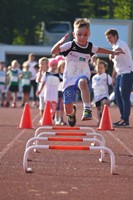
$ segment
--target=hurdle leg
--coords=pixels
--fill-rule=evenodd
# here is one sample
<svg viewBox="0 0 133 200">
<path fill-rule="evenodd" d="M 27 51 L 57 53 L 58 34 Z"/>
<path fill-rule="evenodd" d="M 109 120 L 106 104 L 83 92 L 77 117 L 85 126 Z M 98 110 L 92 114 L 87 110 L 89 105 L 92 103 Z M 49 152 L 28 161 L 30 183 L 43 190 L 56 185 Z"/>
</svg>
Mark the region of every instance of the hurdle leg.
<svg viewBox="0 0 133 200">
<path fill-rule="evenodd" d="M 28 162 L 28 158 L 30 151 L 34 150 L 35 149 L 49 149 L 49 145 L 33 145 L 29 147 L 25 150 L 23 158 L 23 167 L 24 171 L 28 173 L 32 172 L 32 168 L 28 167 L 28 163 L 26 162 Z"/>
</svg>

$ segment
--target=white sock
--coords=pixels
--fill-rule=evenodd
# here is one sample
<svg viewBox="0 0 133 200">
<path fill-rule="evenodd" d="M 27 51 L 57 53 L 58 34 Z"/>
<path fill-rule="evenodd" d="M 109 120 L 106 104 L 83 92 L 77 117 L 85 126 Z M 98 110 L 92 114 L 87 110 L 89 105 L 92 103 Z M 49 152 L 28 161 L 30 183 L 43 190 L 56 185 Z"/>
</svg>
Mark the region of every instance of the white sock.
<svg viewBox="0 0 133 200">
<path fill-rule="evenodd" d="M 91 107 L 91 103 L 83 103 L 83 106 L 84 110 L 87 109 L 89 109 L 90 111 Z"/>
</svg>

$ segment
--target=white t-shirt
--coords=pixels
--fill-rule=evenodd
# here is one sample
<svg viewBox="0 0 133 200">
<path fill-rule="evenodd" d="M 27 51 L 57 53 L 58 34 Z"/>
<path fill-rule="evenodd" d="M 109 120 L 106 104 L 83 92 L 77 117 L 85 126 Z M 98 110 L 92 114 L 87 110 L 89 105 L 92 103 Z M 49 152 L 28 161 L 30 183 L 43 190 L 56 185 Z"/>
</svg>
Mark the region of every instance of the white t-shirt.
<svg viewBox="0 0 133 200">
<path fill-rule="evenodd" d="M 63 89 L 63 82 L 64 81 L 60 82 L 58 89 L 58 91 L 62 91 Z"/>
<path fill-rule="evenodd" d="M 38 82 L 39 75 L 40 77 L 40 73 L 39 71 L 36 75 L 36 81 L 38 84 L 38 90 L 40 90 L 43 80 L 43 74 L 46 72 L 42 72 L 41 76 L 41 80 L 42 81 Z M 44 97 L 44 87 L 39 95 L 39 97 Z"/>
<path fill-rule="evenodd" d="M 43 78 L 44 84 L 45 82 L 44 91 L 44 100 L 45 102 L 50 101 L 58 102 L 58 89 L 61 79 L 60 80 L 60 75 L 58 74 L 51 74 L 53 73 L 46 72 L 45 74 L 44 72 Z"/>
<path fill-rule="evenodd" d="M 70 86 L 75 85 L 76 82 L 78 78 L 82 77 L 80 76 L 85 76 L 89 78 L 90 78 L 90 74 L 89 61 L 92 55 L 97 52 L 98 48 L 91 43 L 92 44 L 92 48 L 90 48 L 90 44 L 89 42 L 85 48 L 84 46 L 84 48 L 80 46 L 74 41 L 70 41 L 70 42 L 65 43 L 59 47 L 61 52 L 65 57 L 65 67 L 63 75 L 63 90 Z"/>
<path fill-rule="evenodd" d="M 103 74 L 97 74 L 92 77 L 92 86 L 94 93 L 94 102 L 96 102 L 104 98 L 105 97 L 109 98 L 107 97 L 109 97 L 108 88 L 108 84 L 111 85 L 112 83 L 112 79 L 110 75 L 108 73 L 108 75 L 105 73 L 101 73 Z"/>
<path fill-rule="evenodd" d="M 31 80 L 36 80 L 36 69 L 35 71 L 34 66 L 38 63 L 35 61 L 32 62 L 28 61 L 29 67 L 29 71 L 30 71 L 32 75 Z"/>
<path fill-rule="evenodd" d="M 0 70 L 0 85 L 5 85 L 6 81 L 6 71 L 4 71 Z"/>
<path fill-rule="evenodd" d="M 127 44 L 123 41 L 119 39 L 118 39 L 116 44 L 114 45 L 113 46 L 113 50 L 118 49 L 116 48 L 121 48 L 125 54 L 121 54 L 114 56 L 114 58 L 112 60 L 114 64 L 115 71 L 116 71 L 118 75 L 120 74 L 131 73 L 129 72 L 133 71 L 133 62 L 130 50 Z"/>
</svg>

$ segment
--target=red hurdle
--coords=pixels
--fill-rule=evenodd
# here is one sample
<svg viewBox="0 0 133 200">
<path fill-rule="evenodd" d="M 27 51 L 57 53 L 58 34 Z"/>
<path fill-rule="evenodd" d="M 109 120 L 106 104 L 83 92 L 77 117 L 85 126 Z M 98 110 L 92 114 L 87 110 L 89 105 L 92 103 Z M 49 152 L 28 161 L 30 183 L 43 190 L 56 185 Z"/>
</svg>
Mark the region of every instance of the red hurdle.
<svg viewBox="0 0 133 200">
<path fill-rule="evenodd" d="M 38 141 L 62 141 L 77 142 L 96 142 L 99 144 L 97 145 L 104 146 L 105 146 L 104 142 L 95 138 L 60 138 L 56 137 L 58 138 L 54 137 L 32 137 L 34 138 L 30 138 L 27 142 L 26 145 L 26 149 L 30 146 L 34 144 L 37 145 L 38 145 Z"/>
<path fill-rule="evenodd" d="M 47 129 L 58 130 L 79 130 L 82 128 L 80 127 L 76 127 L 78 126 L 73 127 L 67 126 L 42 126 L 41 128 L 45 129 L 43 128 Z"/>
<path fill-rule="evenodd" d="M 67 130 L 71 131 L 80 130 L 90 131 L 94 133 L 96 132 L 93 128 L 89 127 L 76 127 L 62 126 L 42 126 L 38 128 L 37 128 L 34 135 L 36 137 L 39 133 L 41 130 L 46 130 L 44 131 L 49 130 L 47 131 L 54 130 L 64 130 L 62 131 L 66 130 L 67 132 Z"/>
<path fill-rule="evenodd" d="M 23 160 L 23 167 L 25 171 L 26 172 L 30 172 L 33 170 L 27 166 L 28 156 L 30 152 L 30 151 L 40 149 L 60 150 L 99 150 L 101 154 L 99 161 L 102 162 L 104 157 L 104 153 L 106 152 L 110 155 L 111 165 L 111 174 L 114 174 L 115 166 L 115 157 L 111 149 L 105 147 L 105 140 L 103 136 L 99 133 L 96 133 L 94 129 L 90 127 L 77 127 L 59 126 L 42 126 L 37 129 L 36 130 L 33 138 L 29 139 L 26 145 L 26 149 L 25 150 Z M 41 145 L 37 143 L 40 141 L 57 141 L 64 142 L 62 141 L 69 142 L 83 142 L 87 141 L 88 142 L 97 142 L 99 146 L 88 146 L 70 145 L 72 146 L 66 145 Z M 72 138 L 70 137 L 69 138 L 61 137 L 44 137 L 45 135 L 49 136 L 51 135 L 58 136 L 75 136 Z M 74 137 L 77 136 L 93 136 L 90 138 L 80 138 Z M 58 132 L 50 131 L 52 132 L 48 132 L 51 130 L 55 130 Z M 101 140 L 97 139 L 98 136 Z M 81 131 L 84 130 L 86 131 Z M 44 132 L 39 132 L 42 131 Z"/>
<path fill-rule="evenodd" d="M 25 172 L 31 172 L 32 170 L 32 169 L 28 167 L 28 162 L 27 164 L 28 158 L 28 156 L 30 152 L 31 151 L 35 149 L 43 149 L 58 150 L 98 150 L 107 152 L 110 156 L 111 166 L 111 174 L 114 174 L 115 168 L 115 157 L 111 149 L 108 148 L 103 146 L 94 146 L 96 147 L 88 146 L 64 146 L 48 145 L 33 145 L 29 147 L 25 150 L 23 160 L 23 167 Z"/>
<path fill-rule="evenodd" d="M 59 150 L 90 150 L 89 146 L 58 146 L 52 145 L 48 147 L 50 148 L 48 149 Z"/>
<path fill-rule="evenodd" d="M 26 145 L 26 149 L 33 144 L 36 145 L 38 145 L 38 141 L 62 141 L 77 142 L 91 142 L 96 143 L 101 146 L 105 146 L 105 141 L 103 140 L 104 141 L 98 140 L 98 139 L 94 137 L 95 138 L 62 138 L 56 137 L 58 138 L 54 137 L 36 137 L 32 138 L 28 140 Z M 102 163 L 105 155 L 104 151 L 101 151 L 101 156 L 100 160 Z M 37 149 L 34 149 L 34 152 L 37 152 Z"/>
<path fill-rule="evenodd" d="M 105 147 L 105 140 L 103 136 L 104 135 L 102 135 L 99 133 L 94 132 L 96 133 L 91 132 L 93 133 L 78 132 L 42 132 L 40 133 L 36 136 L 35 135 L 35 139 L 37 137 L 41 137 L 45 135 L 60 136 L 75 136 L 73 137 L 78 136 L 92 136 L 93 138 L 97 138 L 98 137 L 102 142 Z"/>
</svg>

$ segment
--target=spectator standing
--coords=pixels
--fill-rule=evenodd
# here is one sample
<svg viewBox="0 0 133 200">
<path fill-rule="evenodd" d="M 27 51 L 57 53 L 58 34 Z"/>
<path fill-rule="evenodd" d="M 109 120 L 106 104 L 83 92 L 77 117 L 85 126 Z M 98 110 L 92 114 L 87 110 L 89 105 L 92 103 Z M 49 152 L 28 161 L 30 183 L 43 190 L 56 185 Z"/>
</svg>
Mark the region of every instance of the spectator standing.
<svg viewBox="0 0 133 200">
<path fill-rule="evenodd" d="M 23 67 L 22 72 L 19 76 L 20 80 L 21 78 L 22 90 L 23 94 L 22 95 L 22 103 L 20 107 L 24 107 L 25 103 L 29 101 L 30 95 L 31 86 L 30 85 L 30 80 L 32 75 L 30 71 L 29 70 L 29 64 L 26 62 L 24 62 L 22 66 Z"/>
<path fill-rule="evenodd" d="M 119 35 L 116 29 L 110 29 L 105 32 L 105 36 L 108 42 L 112 45 L 113 51 L 122 51 L 125 53 L 118 56 L 116 55 L 111 55 L 110 58 L 113 61 L 114 65 L 114 70 L 112 75 L 114 86 L 114 90 L 115 94 L 116 102 L 118 106 L 120 113 L 121 116 L 119 121 L 116 122 L 112 125 L 119 127 L 129 127 L 130 125 L 129 119 L 131 110 L 130 96 L 131 94 L 133 83 L 133 62 L 130 50 L 127 44 L 119 38 Z"/>
<path fill-rule="evenodd" d="M 55 58 L 51 58 L 50 60 L 49 58 L 49 70 L 46 72 L 44 72 L 41 85 L 38 91 L 37 90 L 37 95 L 40 95 L 44 87 L 44 102 L 47 103 L 45 102 L 50 102 L 51 104 L 51 110 L 53 120 L 54 118 L 55 113 L 58 100 L 58 89 L 60 81 L 62 81 L 62 75 L 58 73 L 57 72 L 57 66 L 58 62 Z"/>
<path fill-rule="evenodd" d="M 4 107 L 6 105 L 6 101 L 4 100 L 6 100 L 7 90 L 7 75 L 5 63 L 2 61 L 0 61 L 0 88 L 1 102 L 1 107 Z"/>
<path fill-rule="evenodd" d="M 63 82 L 60 82 L 58 90 L 58 101 L 56 110 L 55 115 L 55 125 L 66 125 L 66 122 L 64 120 L 64 114 L 63 99 L 63 94 L 62 89 L 63 89 L 62 85 L 63 87 Z M 58 73 L 63 75 L 64 70 L 65 66 L 65 62 L 64 57 L 63 59 L 59 59 L 58 66 L 57 64 Z"/>
<path fill-rule="evenodd" d="M 19 76 L 21 72 L 20 67 L 20 65 L 17 60 L 13 60 L 11 63 L 11 65 L 8 72 L 7 73 L 9 80 L 8 90 L 7 97 L 7 106 L 10 106 L 11 96 L 12 98 L 12 92 L 13 94 L 13 98 L 12 107 L 14 108 L 16 107 L 17 99 L 17 94 L 19 90 Z"/>
<path fill-rule="evenodd" d="M 110 75 L 106 73 L 107 68 L 107 64 L 106 62 L 102 60 L 101 62 L 100 59 L 98 63 L 97 63 L 95 68 L 97 73 L 93 76 L 92 81 L 92 85 L 94 97 L 94 101 L 97 109 L 98 125 L 99 125 L 103 110 L 104 105 L 107 104 L 108 104 L 109 93 L 108 89 L 108 85 L 111 85 L 112 83 L 112 79 Z"/>
<path fill-rule="evenodd" d="M 29 66 L 29 70 L 32 74 L 31 81 L 31 90 L 33 90 L 33 102 L 32 106 L 35 107 L 37 107 L 37 99 L 36 94 L 37 88 L 36 75 L 36 71 L 34 66 L 38 63 L 37 62 L 35 59 L 35 55 L 32 53 L 31 52 L 28 56 L 28 60 L 27 61 Z"/>
<path fill-rule="evenodd" d="M 39 90 L 43 81 L 43 74 L 47 72 L 48 68 L 48 59 L 47 57 L 44 57 L 40 58 L 38 62 L 39 62 L 39 70 L 36 77 L 36 81 L 38 84 L 38 90 Z M 45 105 L 44 98 L 44 87 L 39 95 L 39 103 L 40 117 L 39 124 L 42 124 L 42 118 L 44 110 Z"/>
<path fill-rule="evenodd" d="M 95 55 L 93 56 L 92 56 L 90 61 L 89 62 L 89 66 L 91 74 L 89 84 L 90 97 L 92 98 L 90 98 L 93 105 L 93 98 L 94 98 L 92 86 L 92 78 L 96 73 L 95 67 L 98 60 L 98 59 Z"/>
</svg>

